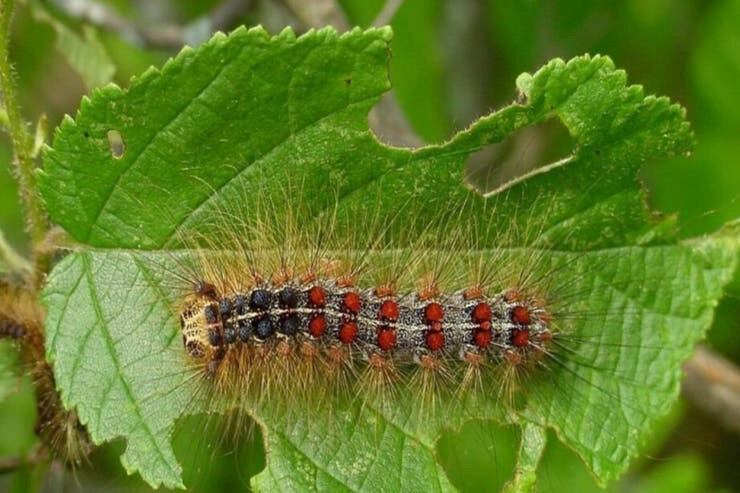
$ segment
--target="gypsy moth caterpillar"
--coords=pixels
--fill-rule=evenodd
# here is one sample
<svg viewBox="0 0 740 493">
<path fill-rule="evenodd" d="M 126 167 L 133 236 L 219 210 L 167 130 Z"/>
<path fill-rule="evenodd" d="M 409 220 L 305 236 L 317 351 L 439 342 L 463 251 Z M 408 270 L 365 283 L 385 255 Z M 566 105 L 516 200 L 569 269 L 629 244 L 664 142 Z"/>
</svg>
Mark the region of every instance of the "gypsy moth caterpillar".
<svg viewBox="0 0 740 493">
<path fill-rule="evenodd" d="M 571 405 L 608 415 L 619 402 L 622 389 L 637 389 L 640 384 L 632 375 L 621 375 L 619 353 L 630 347 L 646 352 L 666 349 L 604 330 L 616 320 L 640 316 L 641 308 L 629 300 L 645 287 L 632 278 L 601 280 L 593 270 L 608 260 L 609 252 L 599 252 L 599 263 L 584 252 L 558 251 L 547 243 L 540 231 L 529 231 L 514 220 L 508 230 L 497 232 L 502 248 L 481 247 L 475 233 L 486 226 L 465 224 L 465 211 L 445 212 L 433 224 L 420 228 L 396 228 L 396 221 L 408 219 L 403 208 L 388 218 L 371 208 L 355 224 L 365 225 L 360 231 L 337 226 L 339 209 L 324 213 L 320 219 L 307 215 L 289 198 L 279 204 L 268 202 L 245 212 L 237 201 L 181 239 L 187 253 L 171 255 L 175 267 L 163 267 L 164 285 L 178 294 L 170 298 L 173 337 L 183 341 L 173 346 L 167 364 L 182 375 L 181 385 L 193 388 L 193 407 L 221 414 L 233 410 L 294 416 L 310 415 L 314 425 L 340 426 L 340 413 L 357 405 L 377 408 L 390 415 L 401 413 L 409 430 L 422 434 L 441 426 L 456 426 L 470 418 L 495 417 L 506 423 L 526 418 L 532 407 L 551 407 L 552 392 L 567 395 Z M 387 351 L 381 338 L 399 317 L 407 317 L 399 351 L 399 332 Z M 437 304 L 442 313 L 456 312 L 457 321 L 448 332 L 430 330 L 439 317 Z M 438 353 L 426 337 L 441 333 L 454 350 Z M 632 416 L 648 420 L 650 409 L 625 403 Z M 226 418 L 231 436 L 244 424 L 238 417 Z M 616 294 L 609 304 L 589 299 L 604 291 Z M 635 455 L 639 444 L 624 443 L 620 453 Z M 648 276 L 640 280 L 657 290 L 662 280 Z M 364 351 L 356 343 L 364 324 Z M 290 315 L 298 315 L 296 327 L 287 327 Z M 161 399 L 161 392 L 155 390 L 149 399 Z M 601 396 L 595 402 L 589 391 Z"/>
<path fill-rule="evenodd" d="M 86 460 L 92 449 L 92 444 L 85 428 L 81 426 L 74 411 L 65 409 L 57 392 L 52 369 L 44 357 L 44 333 L 42 329 L 44 316 L 31 291 L 24 287 L 3 281 L 0 285 L 0 339 L 9 339 L 17 341 L 21 358 L 22 372 L 30 376 L 34 384 L 38 417 L 35 431 L 40 438 L 47 452 L 55 459 L 73 467 L 78 466 Z"/>
</svg>

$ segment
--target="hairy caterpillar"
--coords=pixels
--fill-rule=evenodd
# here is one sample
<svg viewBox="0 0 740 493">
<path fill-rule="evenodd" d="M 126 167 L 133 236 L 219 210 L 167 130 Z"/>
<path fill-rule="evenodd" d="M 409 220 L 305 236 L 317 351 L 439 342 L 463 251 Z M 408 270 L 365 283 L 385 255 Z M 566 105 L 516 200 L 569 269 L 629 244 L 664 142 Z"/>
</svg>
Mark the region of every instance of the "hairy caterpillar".
<svg viewBox="0 0 740 493">
<path fill-rule="evenodd" d="M 433 365 L 437 355 L 452 356 L 467 361 L 488 357 L 499 359 L 506 357 L 516 361 L 522 360 L 531 351 L 545 351 L 542 346 L 552 337 L 547 324 L 549 317 L 543 308 L 515 291 L 488 297 L 477 291 L 436 296 L 431 293 L 394 296 L 393 290 L 361 290 L 326 279 L 316 279 L 301 284 L 291 281 L 278 284 L 264 283 L 250 290 L 220 295 L 213 285 L 203 281 L 197 286 L 199 296 L 185 307 L 181 315 L 183 342 L 190 356 L 197 359 L 207 358 L 209 371 L 216 372 L 219 364 L 229 353 L 243 348 L 247 353 L 263 346 L 296 345 L 316 345 L 326 352 L 336 352 L 340 343 L 358 352 L 361 358 L 384 365 L 376 358 L 395 357 L 401 365 L 412 364 Z"/>
<path fill-rule="evenodd" d="M 81 426 L 74 411 L 65 409 L 56 390 L 55 380 L 50 366 L 44 359 L 44 350 L 43 313 L 34 299 L 34 294 L 23 287 L 3 281 L 0 284 L 0 339 L 8 338 L 19 343 L 23 373 L 29 375 L 33 381 L 37 404 L 38 417 L 35 431 L 41 440 L 45 448 L 44 452 L 72 467 L 80 466 L 88 457 L 92 450 L 92 444 L 85 428 Z"/>
<path fill-rule="evenodd" d="M 589 309 L 584 292 L 568 271 L 583 260 L 578 252 L 564 265 L 547 257 L 547 248 L 479 248 L 474 230 L 459 225 L 461 212 L 450 209 L 420 234 L 394 229 L 398 220 L 407 220 L 413 203 L 389 219 L 369 210 L 360 220 L 366 230 L 353 235 L 340 227 L 337 212 L 331 211 L 318 220 L 307 217 L 298 206 L 281 212 L 282 204 L 265 203 L 250 215 L 237 204 L 220 211 L 200 232 L 180 235 L 186 254 L 174 259 L 175 269 L 165 267 L 168 289 L 177 294 L 169 301 L 182 343 L 170 365 L 176 369 L 185 364 L 184 382 L 191 383 L 196 375 L 198 391 L 213 410 L 250 409 L 266 403 L 298 414 L 310 402 L 328 398 L 338 410 L 355 401 L 385 406 L 410 398 L 422 423 L 424 419 L 453 422 L 466 419 L 468 402 L 491 401 L 499 413 L 513 413 L 524 397 L 537 392 L 538 381 L 554 372 L 574 373 L 568 364 L 587 364 L 582 349 L 592 350 L 597 337 L 604 338 L 597 325 L 584 332 L 581 325 L 630 312 L 623 305 L 610 311 Z M 541 234 L 515 229 L 497 233 L 503 246 Z M 431 233 L 438 230 L 450 233 L 445 239 Z M 394 249 L 388 245 L 400 243 L 406 247 Z"/>
</svg>

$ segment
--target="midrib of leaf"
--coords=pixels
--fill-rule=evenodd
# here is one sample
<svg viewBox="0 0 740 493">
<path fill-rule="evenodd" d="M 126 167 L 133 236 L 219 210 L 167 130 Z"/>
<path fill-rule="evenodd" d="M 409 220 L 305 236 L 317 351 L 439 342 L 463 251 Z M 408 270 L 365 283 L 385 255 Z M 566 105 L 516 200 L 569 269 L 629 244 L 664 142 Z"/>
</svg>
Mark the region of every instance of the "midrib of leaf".
<svg viewBox="0 0 740 493">
<path fill-rule="evenodd" d="M 194 97 L 190 99 L 180 108 L 175 112 L 172 118 L 161 127 L 158 131 L 154 132 L 139 152 L 125 167 L 117 177 L 108 191 L 106 199 L 99 208 L 92 221 L 92 225 L 88 231 L 87 239 L 89 242 L 90 236 L 102 213 L 105 210 L 114 191 L 128 171 L 138 163 L 139 159 L 150 147 L 160 134 L 164 132 L 174 123 L 179 119 L 181 115 L 191 107 L 194 102 L 206 92 L 219 77 L 226 68 L 238 58 L 238 56 L 224 64 L 223 64 L 216 74 L 200 89 Z M 237 53 L 239 54 L 243 53 L 244 47 Z"/>
<path fill-rule="evenodd" d="M 166 310 L 167 308 L 165 300 L 167 300 L 169 296 L 162 287 L 160 283 L 157 282 L 149 269 L 143 262 L 134 255 L 132 259 L 134 263 L 142 274 L 146 281 L 149 287 L 158 293 L 157 299 L 161 301 L 161 302 Z M 179 335 L 176 331 L 172 331 L 172 333 L 166 344 L 168 347 Z M 153 304 L 151 308 L 155 308 Z M 172 321 L 173 325 L 176 322 Z"/>
<path fill-rule="evenodd" d="M 139 425 L 144 431 L 149 442 L 155 449 L 162 465 L 169 469 L 172 475 L 178 475 L 180 471 L 179 467 L 173 467 L 166 459 L 165 455 L 161 449 L 158 441 L 151 430 L 139 407 L 138 401 L 132 392 L 128 380 L 124 378 L 125 374 L 124 369 L 120 363 L 115 345 L 111 338 L 110 333 L 106 330 L 101 330 L 108 354 L 115 367 L 115 376 L 122 386 L 131 407 L 135 414 Z M 82 260 L 86 278 L 89 288 L 89 294 L 98 320 L 106 327 L 103 311 L 98 298 L 97 293 L 93 288 L 95 285 L 95 281 L 91 275 L 91 267 L 86 256 L 83 256 Z M 82 342 L 81 349 L 75 362 L 74 369 L 83 354 L 83 349 L 94 329 L 93 327 L 87 331 Z M 102 413 L 104 405 L 107 404 L 106 399 L 102 399 L 99 408 L 99 418 Z M 73 370 L 73 376 L 77 371 Z M 70 382 L 70 388 L 74 384 Z M 113 386 L 111 381 L 110 390 Z"/>
</svg>

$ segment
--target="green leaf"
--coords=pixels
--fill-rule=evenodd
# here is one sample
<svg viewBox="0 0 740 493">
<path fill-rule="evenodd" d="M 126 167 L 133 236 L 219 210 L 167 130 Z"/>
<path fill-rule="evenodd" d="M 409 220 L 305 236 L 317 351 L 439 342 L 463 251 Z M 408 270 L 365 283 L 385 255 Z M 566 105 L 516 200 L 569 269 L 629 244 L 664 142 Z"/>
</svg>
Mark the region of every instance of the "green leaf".
<svg viewBox="0 0 740 493">
<path fill-rule="evenodd" d="M 647 97 L 604 57 L 578 57 L 567 63 L 555 59 L 535 74 L 519 77 L 520 102 L 483 118 L 444 144 L 413 150 L 390 148 L 377 141 L 367 127 L 367 113 L 388 88 L 389 29 L 355 31 L 339 36 L 332 30 L 313 31 L 297 39 L 290 30 L 272 38 L 260 29 L 239 29 L 228 36 L 219 34 L 195 51 L 187 48 L 160 70 L 148 70 L 125 90 L 109 85 L 83 101 L 77 117 L 64 120 L 46 157 L 40 184 L 52 218 L 84 246 L 54 268 L 43 296 L 47 307 L 47 349 L 65 404 L 74 406 L 96 442 L 124 437 L 128 444 L 122 460 L 128 472 L 138 471 L 152 485 L 180 486 L 180 471 L 169 441 L 174 421 L 182 414 L 208 410 L 192 381 L 184 383 L 172 354 L 182 355 L 177 323 L 170 307 L 178 301 L 167 283 L 168 269 L 174 268 L 182 234 L 206 229 L 237 204 L 244 221 L 257 220 L 266 203 L 278 210 L 301 209 L 307 228 L 334 211 L 336 234 L 367 234 L 356 227 L 370 212 L 389 225 L 388 246 L 402 252 L 420 245 L 445 251 L 445 234 L 476 231 L 472 251 L 455 256 L 459 264 L 504 255 L 511 264 L 528 266 L 536 256 L 552 274 L 552 283 L 582 294 L 572 308 L 575 313 L 586 308 L 598 318 L 570 321 L 568 331 L 588 341 L 525 387 L 522 405 L 506 420 L 554 429 L 562 441 L 579 453 L 602 483 L 622 473 L 678 393 L 681 365 L 710 324 L 713 310 L 737 263 L 737 229 L 678 244 L 665 232 L 669 223 L 655 224 L 647 214 L 636 173 L 646 160 L 689 152 L 692 138 L 682 110 L 664 98 Z M 435 455 L 435 441 L 444 427 L 456 427 L 469 418 L 500 419 L 508 409 L 493 392 L 471 400 L 460 414 L 420 420 L 411 401 L 333 409 L 332 420 L 320 420 L 272 402 L 248 404 L 246 410 L 264 427 L 268 466 L 252 483 L 264 489 L 304 490 L 452 489 Z M 523 128 L 558 117 L 576 142 L 571 157 L 512 183 L 505 192 L 484 199 L 462 183 L 463 164 L 470 154 Z M 518 469 L 530 473 L 537 455 L 526 438 Z M 110 149 L 111 131 L 122 137 L 123 148 Z M 388 262 L 386 250 L 368 254 L 371 261 Z"/>
<path fill-rule="evenodd" d="M 105 48 L 98 38 L 95 29 L 88 25 L 82 26 L 82 36 L 70 28 L 48 11 L 41 3 L 32 2 L 33 16 L 37 21 L 46 23 L 53 28 L 56 33 L 56 48 L 64 57 L 70 65 L 80 76 L 86 87 L 90 89 L 103 85 L 111 81 L 115 72 L 115 68 Z"/>
<path fill-rule="evenodd" d="M 519 455 L 518 464 L 514 479 L 509 483 L 504 491 L 508 493 L 523 493 L 534 491 L 537 477 L 536 472 L 547 441 L 546 432 L 542 427 L 530 423 L 525 425 L 523 429 Z"/>
</svg>

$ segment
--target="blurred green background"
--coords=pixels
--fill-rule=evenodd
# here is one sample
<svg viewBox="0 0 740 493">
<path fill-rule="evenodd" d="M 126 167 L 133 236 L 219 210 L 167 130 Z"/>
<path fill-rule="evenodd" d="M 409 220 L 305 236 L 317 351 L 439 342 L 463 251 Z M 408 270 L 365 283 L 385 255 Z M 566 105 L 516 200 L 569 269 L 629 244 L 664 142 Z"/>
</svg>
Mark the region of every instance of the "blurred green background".
<svg viewBox="0 0 740 493">
<path fill-rule="evenodd" d="M 111 79 L 121 85 L 151 65 L 161 65 L 183 41 L 195 45 L 207 38 L 215 25 L 227 30 L 242 24 L 261 24 L 274 33 L 289 24 L 300 33 L 313 24 L 341 21 L 365 27 L 387 18 L 395 30 L 391 75 L 398 104 L 414 132 L 425 142 L 440 142 L 478 117 L 514 100 L 514 78 L 523 71 L 533 71 L 552 57 L 568 58 L 585 53 L 607 54 L 629 74 L 630 81 L 644 85 L 647 93 L 667 95 L 685 106 L 699 142 L 691 158 L 648 164 L 642 176 L 650 191 L 651 206 L 664 213 L 679 213 L 679 235 L 691 236 L 707 232 L 740 215 L 740 27 L 740 0 L 628 0 L 616 3 L 587 0 L 538 1 L 450 0 L 339 0 L 243 0 L 239 1 L 55 0 L 46 1 L 20 1 L 14 26 L 12 50 L 25 117 L 35 123 L 43 112 L 53 129 L 65 114 L 74 114 L 83 93 Z M 689 403 L 681 401 L 656 432 L 653 442 L 624 479 L 609 489 L 626 492 L 677 492 L 740 491 L 740 439 Z M 475 422 L 442 438 L 438 446 L 439 456 L 454 484 L 464 491 L 497 491 L 511 474 L 518 432 Z M 216 445 L 198 417 L 182 423 L 176 440 L 193 488 L 200 491 L 246 490 L 250 477 L 265 465 L 259 429 L 235 449 L 233 445 Z M 72 473 L 53 467 L 45 471 L 30 469 L 0 476 L 0 491 L 149 491 L 138 476 L 127 477 L 117 458 L 124 444 L 114 442 L 95 453 L 91 464 Z M 20 380 L 18 391 L 0 403 L 0 457 L 27 453 L 34 445 L 34 402 L 29 384 Z M 579 459 L 552 438 L 541 467 L 539 491 L 600 491 Z M 12 244 L 27 252 L 15 187 L 7 170 L 11 152 L 5 135 L 0 141 L 0 227 Z M 740 361 L 740 338 L 738 334 L 740 279 L 720 306 L 708 344 L 735 361 Z M 566 150 L 571 146 L 566 133 L 549 134 L 545 146 L 525 140 L 517 152 L 527 152 L 526 160 L 548 162 L 553 149 Z M 202 436 L 194 445 L 192 429 Z"/>
</svg>

